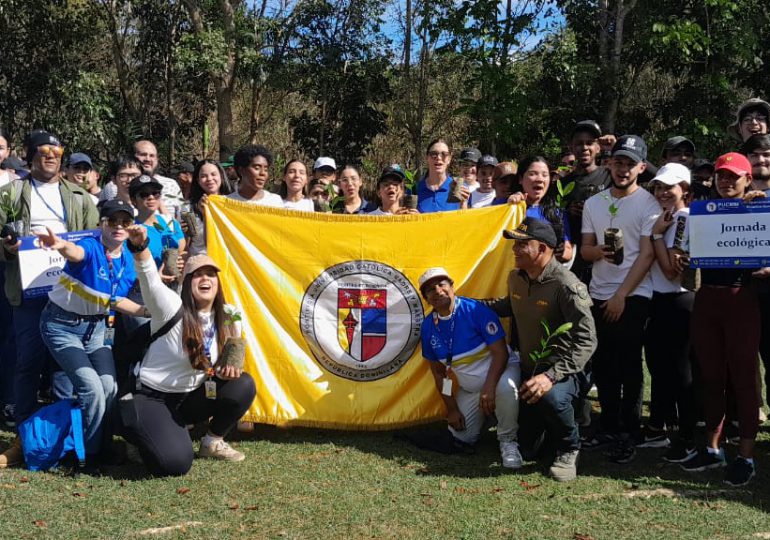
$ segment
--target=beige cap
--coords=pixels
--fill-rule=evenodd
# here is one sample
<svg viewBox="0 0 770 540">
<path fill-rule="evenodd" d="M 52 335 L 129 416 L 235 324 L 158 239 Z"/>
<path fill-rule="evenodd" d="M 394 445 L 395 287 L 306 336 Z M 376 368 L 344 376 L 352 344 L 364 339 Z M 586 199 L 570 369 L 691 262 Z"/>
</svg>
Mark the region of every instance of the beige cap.
<svg viewBox="0 0 770 540">
<path fill-rule="evenodd" d="M 442 267 L 434 267 L 426 270 L 419 278 L 418 283 L 421 293 L 424 285 L 430 281 L 437 278 L 442 278 L 451 280 L 451 278 L 446 270 Z"/>
<path fill-rule="evenodd" d="M 186 262 L 183 272 L 183 280 L 188 275 L 203 267 L 209 266 L 214 268 L 218 272 L 222 271 L 210 256 L 204 254 L 200 254 L 190 257 Z"/>
</svg>

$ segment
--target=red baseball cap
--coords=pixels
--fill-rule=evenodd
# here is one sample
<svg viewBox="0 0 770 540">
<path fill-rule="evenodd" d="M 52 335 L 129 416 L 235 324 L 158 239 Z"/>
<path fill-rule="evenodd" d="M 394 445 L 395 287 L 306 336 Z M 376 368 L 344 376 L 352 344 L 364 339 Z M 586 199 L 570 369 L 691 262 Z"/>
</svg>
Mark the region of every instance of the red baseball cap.
<svg viewBox="0 0 770 540">
<path fill-rule="evenodd" d="M 747 175 L 751 175 L 752 167 L 746 156 L 735 152 L 722 155 L 718 158 L 715 164 L 715 172 L 724 169 L 741 176 Z"/>
</svg>

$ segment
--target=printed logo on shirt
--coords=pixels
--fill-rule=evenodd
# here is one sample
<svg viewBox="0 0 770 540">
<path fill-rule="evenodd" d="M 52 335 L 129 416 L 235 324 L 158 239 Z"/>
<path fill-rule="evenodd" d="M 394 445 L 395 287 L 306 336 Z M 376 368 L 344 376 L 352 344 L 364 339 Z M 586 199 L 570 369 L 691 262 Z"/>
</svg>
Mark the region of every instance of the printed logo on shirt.
<svg viewBox="0 0 770 540">
<path fill-rule="evenodd" d="M 489 335 L 496 335 L 499 330 L 498 325 L 494 322 L 490 321 L 486 326 L 486 330 Z"/>
<path fill-rule="evenodd" d="M 104 267 L 99 267 L 98 272 L 98 277 L 103 280 L 108 281 L 109 281 L 109 277 L 107 271 Z"/>
<path fill-rule="evenodd" d="M 355 381 L 365 381 L 382 379 L 398 371 L 411 356 L 420 339 L 420 330 L 424 315 L 419 293 L 407 278 L 399 271 L 382 263 L 364 260 L 341 263 L 326 269 L 306 289 L 300 308 L 300 329 L 313 354 L 322 366 L 335 375 Z"/>
<path fill-rule="evenodd" d="M 538 300 L 536 303 L 536 305 L 545 307 L 549 305 L 547 301 L 543 300 Z"/>
</svg>

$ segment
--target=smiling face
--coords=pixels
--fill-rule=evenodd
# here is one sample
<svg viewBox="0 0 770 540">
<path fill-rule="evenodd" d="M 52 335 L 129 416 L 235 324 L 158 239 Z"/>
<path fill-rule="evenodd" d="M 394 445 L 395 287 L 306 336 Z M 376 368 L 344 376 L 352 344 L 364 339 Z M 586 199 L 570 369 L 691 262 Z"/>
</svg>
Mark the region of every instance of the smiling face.
<svg viewBox="0 0 770 540">
<path fill-rule="evenodd" d="M 644 171 L 646 166 L 643 161 L 637 162 L 626 156 L 614 156 L 610 162 L 610 168 L 612 179 L 612 183 L 615 188 L 619 190 L 626 190 L 632 187 L 636 182 L 639 175 Z"/>
<path fill-rule="evenodd" d="M 144 173 L 151 176 L 156 172 L 158 165 L 158 158 L 157 149 L 154 144 L 148 141 L 141 141 L 136 143 L 134 148 L 135 152 L 135 156 L 142 164 Z"/>
<path fill-rule="evenodd" d="M 747 175 L 740 175 L 726 169 L 721 169 L 716 172 L 716 188 L 720 196 L 724 198 L 734 199 L 743 197 L 751 184 L 751 176 Z"/>
<path fill-rule="evenodd" d="M 62 148 L 50 145 L 44 145 L 37 148 L 37 152 L 35 153 L 31 163 L 31 173 L 34 178 L 46 182 L 56 177 L 60 170 L 62 157 Z"/>
<path fill-rule="evenodd" d="M 530 240 L 514 240 L 513 243 L 512 250 L 515 256 L 515 267 L 526 271 L 533 268 L 540 255 L 545 251 L 545 245 L 536 240 L 528 239 Z"/>
<path fill-rule="evenodd" d="M 193 272 L 191 280 L 191 290 L 193 298 L 198 309 L 210 308 L 213 304 L 219 288 L 218 272 L 212 266 L 204 266 Z"/>
<path fill-rule="evenodd" d="M 421 291 L 424 297 L 436 312 L 443 314 L 449 311 L 455 296 L 455 292 L 451 281 L 444 277 L 437 277 L 423 284 Z"/>
<path fill-rule="evenodd" d="M 132 202 L 139 212 L 145 214 L 152 214 L 159 210 L 161 198 L 161 192 L 157 187 L 149 186 L 138 191 L 132 199 Z"/>
<path fill-rule="evenodd" d="M 101 218 L 100 224 L 102 241 L 109 249 L 114 249 L 125 241 L 128 237 L 127 228 L 134 224 L 133 216 L 125 212 L 118 212 L 109 217 Z"/>
<path fill-rule="evenodd" d="M 202 190 L 207 195 L 213 195 L 218 194 L 222 184 L 222 180 L 219 167 L 212 163 L 207 163 L 200 167 L 198 174 L 198 183 Z"/>
<path fill-rule="evenodd" d="M 82 185 L 86 184 L 88 175 L 92 170 L 90 166 L 86 163 L 76 163 L 76 164 L 69 166 L 66 171 L 66 175 L 68 180 L 77 184 Z"/>
<path fill-rule="evenodd" d="M 429 149 L 427 153 L 429 172 L 436 174 L 442 174 L 446 173 L 451 162 L 451 154 L 448 145 L 445 143 L 440 141 L 433 144 Z"/>
<path fill-rule="evenodd" d="M 575 163 L 582 169 L 588 168 L 596 163 L 596 159 L 601 150 L 598 140 L 592 133 L 585 131 L 578 131 L 572 136 L 570 148 L 576 159 Z"/>
<path fill-rule="evenodd" d="M 770 148 L 757 148 L 748 154 L 747 156 L 752 166 L 752 176 L 755 180 L 764 181 L 770 180 Z"/>
<path fill-rule="evenodd" d="M 738 128 L 742 140 L 745 141 L 754 134 L 763 134 L 768 133 L 768 122 L 767 111 L 761 107 L 756 108 L 750 108 L 743 113 Z"/>
<path fill-rule="evenodd" d="M 479 168 L 478 171 L 478 178 L 479 186 L 478 191 L 484 193 L 488 193 L 494 189 L 493 184 L 493 180 L 494 166 L 487 165 Z"/>
<path fill-rule="evenodd" d="M 653 193 L 656 199 L 664 211 L 677 211 L 685 206 L 684 199 L 688 191 L 687 184 L 681 184 L 669 185 L 656 180 L 653 184 Z"/>
<path fill-rule="evenodd" d="M 361 179 L 356 169 L 350 168 L 345 168 L 340 172 L 339 185 L 341 190 L 346 199 L 355 199 L 359 194 L 362 183 Z"/>
<path fill-rule="evenodd" d="M 294 195 L 302 192 L 308 181 L 307 170 L 306 166 L 302 162 L 294 161 L 288 165 L 283 178 L 287 188 L 287 193 L 290 195 Z"/>
<path fill-rule="evenodd" d="M 523 190 L 527 197 L 527 203 L 531 206 L 539 204 L 545 195 L 550 185 L 550 171 L 547 164 L 539 161 L 531 164 L 522 176 L 521 183 Z"/>
<path fill-rule="evenodd" d="M 269 165 L 267 160 L 264 156 L 258 155 L 253 157 L 247 167 L 237 167 L 239 175 L 242 181 L 258 192 L 263 189 L 269 178 Z"/>
<path fill-rule="evenodd" d="M 0 136 L 0 162 L 6 159 L 10 153 L 9 144 L 5 137 Z"/>
</svg>

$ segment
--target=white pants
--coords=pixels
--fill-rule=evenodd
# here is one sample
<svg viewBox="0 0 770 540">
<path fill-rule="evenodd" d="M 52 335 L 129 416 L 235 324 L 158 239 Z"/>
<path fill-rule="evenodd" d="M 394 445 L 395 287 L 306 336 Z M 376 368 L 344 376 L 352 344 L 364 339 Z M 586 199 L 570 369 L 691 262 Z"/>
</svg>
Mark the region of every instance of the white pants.
<svg viewBox="0 0 770 540">
<path fill-rule="evenodd" d="M 495 403 L 495 415 L 497 419 L 497 437 L 499 441 L 517 441 L 519 404 L 518 395 L 518 387 L 520 383 L 520 367 L 518 363 L 509 363 L 499 380 L 496 390 Z M 469 391 L 460 387 L 455 396 L 458 407 L 465 419 L 465 430 L 457 431 L 450 426 L 449 430 L 456 439 L 469 444 L 474 444 L 478 439 L 486 417 L 480 407 L 480 391 Z"/>
</svg>

